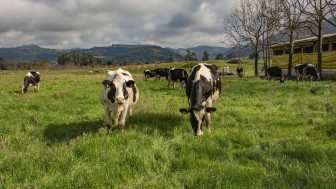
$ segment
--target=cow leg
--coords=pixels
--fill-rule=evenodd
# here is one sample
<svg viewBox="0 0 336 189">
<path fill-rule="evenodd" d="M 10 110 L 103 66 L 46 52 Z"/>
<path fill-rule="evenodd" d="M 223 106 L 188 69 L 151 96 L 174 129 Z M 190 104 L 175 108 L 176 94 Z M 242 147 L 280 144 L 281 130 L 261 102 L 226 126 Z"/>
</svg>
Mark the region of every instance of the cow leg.
<svg viewBox="0 0 336 189">
<path fill-rule="evenodd" d="M 131 115 L 132 117 L 132 108 L 129 108 L 128 112 L 130 117 Z"/>
<path fill-rule="evenodd" d="M 206 122 L 206 126 L 208 130 L 208 132 L 211 132 L 211 114 L 208 112 L 206 112 L 205 115 Z M 212 107 L 212 102 L 210 101 L 209 100 L 206 104 L 207 107 Z"/>
<path fill-rule="evenodd" d="M 117 110 L 115 114 L 115 118 L 114 125 L 117 126 L 118 126 L 119 121 L 119 117 L 121 113 L 121 109 L 120 111 L 118 107 Z"/>
<path fill-rule="evenodd" d="M 121 124 L 120 122 L 120 127 L 122 134 L 124 131 L 125 121 L 128 110 L 128 109 L 127 105 L 125 108 L 124 106 L 124 109 L 122 113 Z"/>
<path fill-rule="evenodd" d="M 206 125 L 209 133 L 210 131 L 211 133 L 211 117 L 210 113 L 206 113 Z"/>
<path fill-rule="evenodd" d="M 112 111 L 108 110 L 108 108 L 104 108 L 105 112 L 106 123 L 107 127 L 107 132 L 109 132 L 109 130 L 110 130 L 112 126 L 111 112 Z"/>
<path fill-rule="evenodd" d="M 34 91 L 37 92 L 38 90 L 38 84 L 34 84 Z"/>
</svg>

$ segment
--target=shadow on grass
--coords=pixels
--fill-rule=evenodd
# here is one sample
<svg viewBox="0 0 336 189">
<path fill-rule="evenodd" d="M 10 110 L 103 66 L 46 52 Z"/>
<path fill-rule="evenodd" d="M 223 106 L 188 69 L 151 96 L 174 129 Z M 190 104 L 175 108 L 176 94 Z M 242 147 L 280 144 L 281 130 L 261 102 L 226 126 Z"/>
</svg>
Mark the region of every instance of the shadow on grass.
<svg viewBox="0 0 336 189">
<path fill-rule="evenodd" d="M 65 124 L 53 124 L 47 125 L 45 130 L 44 132 L 44 136 L 48 145 L 52 145 L 59 142 L 67 142 L 85 133 L 97 133 L 103 124 L 101 120 L 98 120 L 94 121 L 88 121 Z"/>
<path fill-rule="evenodd" d="M 184 117 L 172 113 L 138 112 L 131 117 L 127 116 L 126 119 L 125 133 L 129 130 L 136 130 L 141 133 L 148 134 L 153 135 L 151 134 L 157 133 L 165 137 L 170 138 L 174 136 L 174 129 L 180 126 L 182 122 L 186 121 Z M 99 120 L 94 121 L 78 122 L 73 123 L 63 124 L 53 124 L 47 125 L 44 134 L 45 140 L 48 145 L 52 145 L 56 143 L 68 142 L 72 139 L 74 139 L 86 133 L 96 133 L 100 132 L 101 127 L 106 133 L 105 121 Z M 120 132 L 119 127 L 113 126 L 110 133 Z"/>
<path fill-rule="evenodd" d="M 135 114 L 131 117 L 128 117 L 126 121 L 126 133 L 128 129 L 133 129 L 134 126 L 139 132 L 142 132 L 150 134 L 158 133 L 163 136 L 169 138 L 174 136 L 174 132 L 175 128 L 180 127 L 185 120 L 186 122 L 185 116 L 180 115 L 172 113 L 141 112 Z"/>
</svg>

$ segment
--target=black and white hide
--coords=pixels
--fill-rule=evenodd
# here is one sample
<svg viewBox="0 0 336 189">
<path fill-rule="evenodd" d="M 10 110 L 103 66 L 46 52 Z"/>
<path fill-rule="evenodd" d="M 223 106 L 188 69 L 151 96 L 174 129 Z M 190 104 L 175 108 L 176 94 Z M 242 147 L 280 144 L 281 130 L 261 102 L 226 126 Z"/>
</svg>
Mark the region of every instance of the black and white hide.
<svg viewBox="0 0 336 189">
<path fill-rule="evenodd" d="M 276 79 L 279 79 L 280 83 L 283 83 L 285 79 L 281 68 L 277 66 L 272 66 L 268 68 L 266 69 L 268 70 L 266 70 L 268 74 L 268 79 L 269 81 L 272 77 L 273 78 L 275 82 Z"/>
<path fill-rule="evenodd" d="M 175 82 L 180 82 L 181 88 L 183 89 L 184 84 L 187 82 L 188 74 L 186 70 L 182 69 L 175 68 L 171 68 L 169 71 L 167 81 L 168 79 L 168 87 L 169 89 L 171 82 L 173 86 L 174 89 L 175 87 Z"/>
<path fill-rule="evenodd" d="M 111 112 L 113 112 L 115 116 L 114 125 L 117 126 L 119 125 L 122 132 L 124 131 L 125 121 L 128 112 L 131 117 L 132 113 L 132 109 L 139 99 L 139 91 L 133 79 L 131 74 L 127 71 L 120 69 L 113 71 L 109 71 L 107 76 L 102 83 L 100 95 L 100 100 L 104 108 L 108 131 L 109 131 L 112 126 Z M 121 119 L 119 123 L 119 118 L 122 113 Z"/>
<path fill-rule="evenodd" d="M 190 122 L 193 129 L 195 135 L 198 136 L 203 135 L 202 126 L 203 121 L 206 120 L 206 125 L 210 133 L 211 129 L 211 118 L 210 113 L 216 111 L 216 108 L 212 107 L 214 101 L 218 99 L 221 92 L 221 82 L 218 71 L 213 65 L 204 63 L 200 63 L 193 67 L 191 71 L 190 75 L 187 80 L 186 89 L 186 93 L 189 103 L 189 107 L 185 108 L 180 108 L 180 113 L 190 113 Z"/>
<path fill-rule="evenodd" d="M 242 78 L 244 74 L 245 71 L 244 71 L 243 67 L 237 67 L 236 71 L 238 76 L 238 77 Z"/>
<path fill-rule="evenodd" d="M 156 78 L 156 72 L 153 70 L 144 70 L 144 80 L 147 81 L 147 79 L 153 77 L 151 78 Z"/>
<path fill-rule="evenodd" d="M 27 93 L 27 92 L 29 88 L 29 86 L 33 86 L 35 91 L 35 92 L 39 90 L 40 80 L 40 74 L 39 72 L 31 71 L 29 72 L 25 75 L 23 86 L 21 87 L 21 91 L 23 94 Z"/>
<path fill-rule="evenodd" d="M 320 78 L 319 74 L 315 68 L 316 67 L 312 64 L 306 63 L 304 64 L 298 64 L 295 66 L 295 70 L 297 78 L 297 82 L 299 82 L 300 78 L 301 78 L 303 82 L 303 77 L 305 77 L 305 82 L 307 78 L 310 77 L 311 82 L 314 76 L 318 80 L 320 80 Z"/>
</svg>

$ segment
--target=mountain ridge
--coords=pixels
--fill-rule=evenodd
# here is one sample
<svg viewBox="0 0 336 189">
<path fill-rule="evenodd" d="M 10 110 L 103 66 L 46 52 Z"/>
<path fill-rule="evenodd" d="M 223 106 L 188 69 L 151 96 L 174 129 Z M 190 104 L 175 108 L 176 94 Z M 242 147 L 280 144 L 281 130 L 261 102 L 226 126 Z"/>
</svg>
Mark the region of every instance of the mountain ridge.
<svg viewBox="0 0 336 189">
<path fill-rule="evenodd" d="M 228 48 L 216 46 L 200 46 L 189 48 L 178 48 L 176 49 L 167 47 L 165 48 L 155 45 L 139 45 L 117 44 L 113 44 L 109 46 L 97 47 L 97 46 L 90 48 L 84 49 L 80 48 L 68 49 L 54 49 L 46 48 L 33 44 L 32 44 L 6 48 L 0 48 L 0 57 L 8 61 L 32 61 L 45 60 L 55 62 L 57 62 L 57 58 L 63 54 L 70 53 L 70 54 L 74 53 L 81 54 L 88 53 L 100 58 L 105 62 L 110 61 L 128 61 L 137 63 L 154 62 L 159 62 L 168 61 L 169 57 L 172 55 L 175 61 L 183 60 L 186 54 L 187 50 L 196 53 L 198 59 L 201 59 L 204 51 L 209 51 L 210 59 L 214 59 L 215 56 L 220 53 L 224 54 L 232 48 Z"/>
</svg>

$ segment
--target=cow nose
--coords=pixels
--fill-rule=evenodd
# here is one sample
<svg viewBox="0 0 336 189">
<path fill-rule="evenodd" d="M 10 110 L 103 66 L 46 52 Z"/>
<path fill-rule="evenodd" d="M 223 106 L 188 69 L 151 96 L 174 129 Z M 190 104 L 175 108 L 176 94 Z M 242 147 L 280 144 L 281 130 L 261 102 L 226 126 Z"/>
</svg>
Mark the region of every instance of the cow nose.
<svg viewBox="0 0 336 189">
<path fill-rule="evenodd" d="M 116 99 L 117 103 L 122 104 L 126 103 L 125 102 L 125 98 L 122 96 L 120 97 L 116 97 Z"/>
</svg>

